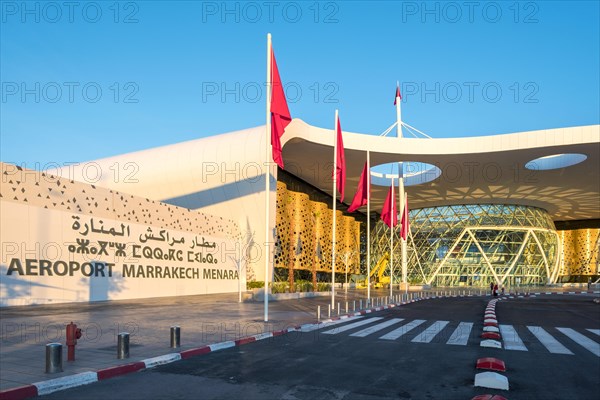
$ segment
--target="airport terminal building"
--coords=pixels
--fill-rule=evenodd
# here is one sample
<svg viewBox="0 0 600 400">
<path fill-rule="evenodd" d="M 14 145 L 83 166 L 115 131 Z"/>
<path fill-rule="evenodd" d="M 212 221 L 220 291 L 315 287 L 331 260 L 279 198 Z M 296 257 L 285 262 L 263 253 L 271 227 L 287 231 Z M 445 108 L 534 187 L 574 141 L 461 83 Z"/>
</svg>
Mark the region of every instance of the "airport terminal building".
<svg viewBox="0 0 600 400">
<path fill-rule="evenodd" d="M 0 262 L 2 306 L 235 292 L 265 280 L 265 257 L 272 261 L 268 281 L 282 282 L 288 290 L 308 290 L 331 281 L 332 257 L 332 170 L 334 131 L 306 124 L 295 118 L 282 135 L 284 169 L 272 168 L 270 192 L 265 191 L 266 130 L 263 126 L 39 172 L 3 162 L 0 195 L 2 258 Z M 346 198 L 336 209 L 336 283 L 367 273 L 367 248 L 371 248 L 371 269 L 391 253 L 395 261 L 401 259 L 399 226 L 394 233 L 394 249 L 390 248 L 390 230 L 379 218 L 390 182 L 399 176 L 394 166 L 401 162 L 409 206 L 410 231 L 407 240 L 408 281 L 412 284 L 489 287 L 490 281 L 509 286 L 595 281 L 599 278 L 600 216 L 600 125 L 462 138 L 396 138 L 344 132 L 346 167 Z M 364 207 L 353 213 L 347 211 L 369 151 L 371 170 L 370 215 Z M 370 243 L 367 247 L 367 221 L 370 217 Z M 267 195 L 270 219 L 266 218 Z M 265 243 L 267 232 L 272 239 Z"/>
</svg>

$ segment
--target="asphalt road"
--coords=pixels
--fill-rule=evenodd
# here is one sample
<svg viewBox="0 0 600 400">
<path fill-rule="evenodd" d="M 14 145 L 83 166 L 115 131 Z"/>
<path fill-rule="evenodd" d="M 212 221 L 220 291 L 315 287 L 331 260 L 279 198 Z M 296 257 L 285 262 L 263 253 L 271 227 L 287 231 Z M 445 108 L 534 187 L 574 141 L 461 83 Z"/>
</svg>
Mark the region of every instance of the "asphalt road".
<svg viewBox="0 0 600 400">
<path fill-rule="evenodd" d="M 116 398 L 139 399 L 348 399 L 468 399 L 483 393 L 500 394 L 510 399 L 596 399 L 600 390 L 600 355 L 593 353 L 600 348 L 600 336 L 592 330 L 600 330 L 600 306 L 591 302 L 591 296 L 568 296 L 564 295 L 505 300 L 497 304 L 499 324 L 511 326 L 526 350 L 488 349 L 479 346 L 483 323 L 483 312 L 489 298 L 457 298 L 428 300 L 372 314 L 312 332 L 297 332 L 164 365 L 156 368 L 45 396 L 49 399 L 99 399 Z M 509 392 L 473 387 L 476 358 L 492 356 L 505 360 L 510 387 Z M 590 350 L 568 337 L 559 328 L 567 328 L 595 343 Z M 556 354 L 557 346 L 547 348 L 548 335 L 560 344 L 571 354 Z M 456 332 L 463 333 L 466 343 L 450 344 Z M 381 337 L 394 332 L 404 333 L 393 341 Z M 544 340 L 538 339 L 540 328 L 547 334 Z M 427 335 L 428 330 L 440 328 L 439 333 Z M 472 330 L 465 330 L 463 324 L 473 323 Z M 415 325 L 411 331 L 405 327 Z"/>
</svg>

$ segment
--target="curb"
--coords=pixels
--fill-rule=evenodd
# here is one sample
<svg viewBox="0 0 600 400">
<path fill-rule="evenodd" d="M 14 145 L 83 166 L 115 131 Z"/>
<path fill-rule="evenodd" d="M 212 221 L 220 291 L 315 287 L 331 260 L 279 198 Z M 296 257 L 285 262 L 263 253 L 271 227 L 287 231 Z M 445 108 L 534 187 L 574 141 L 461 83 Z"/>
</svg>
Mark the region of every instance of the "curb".
<svg viewBox="0 0 600 400">
<path fill-rule="evenodd" d="M 107 368 L 96 371 L 91 371 L 62 377 L 9 389 L 0 392 L 0 400 L 19 400 L 52 393 L 58 391 L 120 376 L 146 369 L 220 350 L 243 345 L 293 332 L 300 332 L 305 329 L 318 329 L 320 325 L 335 321 L 349 318 L 355 316 L 360 316 L 375 312 L 380 311 L 423 300 L 435 298 L 437 296 L 421 297 L 416 297 L 404 302 L 392 303 L 326 319 L 315 323 L 310 323 L 272 332 L 266 332 L 232 341 L 222 342 L 146 359 L 136 362 Z M 436 298 L 447 297 L 459 297 L 450 295 L 451 296 L 438 296 Z"/>
<path fill-rule="evenodd" d="M 232 341 L 220 342 L 200 347 L 167 354 L 142 360 L 137 362 L 105 368 L 97 371 L 90 371 L 48 380 L 0 391 L 0 400 L 22 400 L 88 384 L 147 369 L 185 359 L 229 348 L 243 345 L 270 338 L 284 335 L 291 332 L 300 332 L 304 329 L 317 328 L 326 323 L 349 318 L 355 316 L 359 316 L 400 306 L 402 304 L 412 303 L 424 299 L 416 298 L 407 302 L 391 304 L 376 307 L 330 318 L 316 323 L 310 323 L 272 332 L 266 332 Z"/>
<path fill-rule="evenodd" d="M 483 369 L 489 371 L 483 372 L 476 372 L 474 379 L 474 387 L 488 388 L 492 389 L 509 390 L 509 381 L 507 377 L 494 371 L 506 372 L 506 367 L 504 361 L 493 357 L 485 357 L 477 359 L 476 364 L 476 370 Z M 499 301 L 507 299 L 506 295 L 503 295 L 489 300 L 484 311 L 484 321 L 483 332 L 480 337 L 483 339 L 480 343 L 480 347 L 493 348 L 497 348 L 502 349 L 502 337 L 498 329 L 499 326 L 496 313 L 496 305 Z M 494 398 L 487 394 L 477 396 L 472 399 L 480 399 Z"/>
<path fill-rule="evenodd" d="M 379 306 L 334 317 L 315 323 L 310 323 L 272 332 L 266 332 L 232 341 L 221 342 L 183 351 L 145 359 L 137 362 L 105 368 L 97 371 L 90 371 L 48 380 L 0 391 L 0 400 L 20 400 L 52 393 L 58 391 L 80 386 L 147 369 L 185 359 L 229 348 L 243 345 L 293 332 L 300 332 L 307 328 L 313 330 L 326 323 L 357 316 L 361 316 L 375 312 L 393 308 L 420 301 L 439 298 L 474 297 L 486 297 L 490 294 L 472 294 L 451 294 L 445 295 L 441 294 L 424 297 L 417 297 L 405 301 Z M 582 291 L 580 292 L 549 292 L 523 293 L 523 296 L 549 294 L 600 294 L 600 291 Z M 505 294 L 504 299 L 511 294 Z M 500 296 L 496 301 L 501 300 Z"/>
</svg>

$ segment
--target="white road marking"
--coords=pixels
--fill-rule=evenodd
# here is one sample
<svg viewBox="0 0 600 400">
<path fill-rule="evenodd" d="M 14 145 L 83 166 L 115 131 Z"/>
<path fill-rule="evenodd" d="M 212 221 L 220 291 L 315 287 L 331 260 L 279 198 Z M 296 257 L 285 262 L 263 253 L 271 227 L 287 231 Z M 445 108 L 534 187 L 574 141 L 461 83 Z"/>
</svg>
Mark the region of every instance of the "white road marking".
<svg viewBox="0 0 600 400">
<path fill-rule="evenodd" d="M 436 321 L 436 322 L 414 338 L 411 342 L 422 343 L 427 343 L 431 342 L 434 337 L 450 322 L 448 321 Z"/>
<path fill-rule="evenodd" d="M 321 324 L 311 324 L 306 326 L 302 326 L 301 328 L 301 332 L 310 332 L 315 330 L 327 328 L 331 326 L 333 326 L 355 320 L 363 318 L 362 316 L 354 316 L 348 318 L 325 322 Z"/>
<path fill-rule="evenodd" d="M 572 329 L 568 328 L 563 328 L 557 327 L 556 329 L 567 336 L 574 341 L 598 357 L 600 357 L 600 344 L 596 342 L 576 331 Z"/>
<path fill-rule="evenodd" d="M 402 336 L 411 330 L 425 322 L 425 320 L 421 320 L 417 319 L 390 332 L 385 335 L 380 337 L 379 339 L 390 340 L 395 340 Z"/>
<path fill-rule="evenodd" d="M 567 354 L 571 355 L 574 354 L 541 327 L 537 326 L 527 326 L 530 332 L 547 348 L 550 353 L 559 354 Z"/>
<path fill-rule="evenodd" d="M 372 317 L 374 318 L 370 318 L 359 321 L 343 326 L 336 328 L 323 332 L 321 333 L 326 334 L 336 334 L 349 330 L 353 329 L 360 326 L 375 322 L 381 319 L 383 319 L 383 317 Z"/>
<path fill-rule="evenodd" d="M 364 337 L 378 331 L 400 322 L 404 320 L 403 318 L 393 318 L 391 319 L 386 321 L 364 329 L 354 333 L 349 336 L 358 337 Z"/>
<path fill-rule="evenodd" d="M 472 322 L 460 322 L 460 323 L 453 333 L 449 339 L 446 344 L 455 345 L 466 345 L 468 341 L 473 324 Z"/>
<path fill-rule="evenodd" d="M 518 335 L 516 331 L 512 325 L 499 325 L 500 331 L 503 340 L 505 349 L 510 350 L 524 351 L 528 351 L 527 347 L 524 344 Z"/>
</svg>

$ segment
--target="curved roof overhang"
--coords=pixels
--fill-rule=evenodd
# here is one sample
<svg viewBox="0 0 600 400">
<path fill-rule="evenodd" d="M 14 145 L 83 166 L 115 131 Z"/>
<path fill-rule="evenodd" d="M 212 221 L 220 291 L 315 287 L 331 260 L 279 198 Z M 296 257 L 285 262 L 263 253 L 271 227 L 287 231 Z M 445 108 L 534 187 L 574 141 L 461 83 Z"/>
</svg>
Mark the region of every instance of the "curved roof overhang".
<svg viewBox="0 0 600 400">
<path fill-rule="evenodd" d="M 548 211 L 554 221 L 590 219 L 600 219 L 600 125 L 594 125 L 477 137 L 427 139 L 386 137 L 344 132 L 344 142 L 347 173 L 345 203 L 349 204 L 355 191 L 360 174 L 366 160 L 366 150 L 371 151 L 371 166 L 393 162 L 407 161 L 428 163 L 439 167 L 442 172 L 438 178 L 430 182 L 407 187 L 410 209 L 455 204 L 516 204 L 540 207 Z M 295 118 L 282 136 L 283 154 L 286 170 L 328 194 L 332 194 L 333 130 L 315 127 Z M 587 156 L 586 160 L 573 166 L 551 170 L 533 171 L 525 168 L 525 164 L 536 158 L 563 153 L 577 153 Z M 379 212 L 388 188 L 372 185 L 371 210 Z"/>
</svg>

